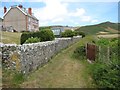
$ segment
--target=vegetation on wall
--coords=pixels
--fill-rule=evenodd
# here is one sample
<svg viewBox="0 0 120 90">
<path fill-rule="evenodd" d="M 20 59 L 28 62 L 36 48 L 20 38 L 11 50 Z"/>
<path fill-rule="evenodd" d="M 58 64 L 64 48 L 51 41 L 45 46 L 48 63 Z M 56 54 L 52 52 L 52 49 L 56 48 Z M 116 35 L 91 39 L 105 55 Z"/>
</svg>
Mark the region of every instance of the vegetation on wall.
<svg viewBox="0 0 120 90">
<path fill-rule="evenodd" d="M 83 37 L 85 37 L 85 33 L 80 31 L 75 30 L 74 32 L 75 36 L 80 35 Z"/>
<path fill-rule="evenodd" d="M 40 33 L 40 37 L 41 41 L 49 41 L 54 40 L 55 37 L 52 31 L 48 29 L 44 30 L 41 30 Z"/>
<path fill-rule="evenodd" d="M 40 42 L 40 38 L 36 37 L 35 38 L 31 37 L 32 38 L 28 38 L 25 42 L 26 43 L 33 43 Z"/>
<path fill-rule="evenodd" d="M 39 38 L 39 40 L 34 40 L 37 41 L 49 41 L 54 40 L 55 37 L 54 36 L 53 32 L 51 30 L 47 29 L 45 30 L 41 30 L 37 32 L 26 32 L 22 33 L 21 38 L 21 44 L 25 43 L 27 39 L 31 38 L 31 37 L 35 38 Z"/>
<path fill-rule="evenodd" d="M 71 30 L 66 30 L 60 34 L 62 35 L 60 36 L 65 37 L 72 37 L 76 34 Z"/>
</svg>

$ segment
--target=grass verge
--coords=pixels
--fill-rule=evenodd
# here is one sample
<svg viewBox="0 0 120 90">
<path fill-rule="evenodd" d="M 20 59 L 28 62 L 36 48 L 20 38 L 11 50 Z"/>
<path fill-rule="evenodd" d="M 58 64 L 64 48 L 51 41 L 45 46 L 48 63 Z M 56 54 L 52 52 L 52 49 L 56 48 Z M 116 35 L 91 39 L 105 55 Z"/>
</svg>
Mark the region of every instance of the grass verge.
<svg viewBox="0 0 120 90">
<path fill-rule="evenodd" d="M 20 44 L 20 41 L 21 33 L 15 32 L 6 32 L 2 31 L 2 33 L 0 30 L 0 35 L 1 41 L 0 42 L 1 42 L 5 44 L 11 43 L 12 44 Z"/>
</svg>

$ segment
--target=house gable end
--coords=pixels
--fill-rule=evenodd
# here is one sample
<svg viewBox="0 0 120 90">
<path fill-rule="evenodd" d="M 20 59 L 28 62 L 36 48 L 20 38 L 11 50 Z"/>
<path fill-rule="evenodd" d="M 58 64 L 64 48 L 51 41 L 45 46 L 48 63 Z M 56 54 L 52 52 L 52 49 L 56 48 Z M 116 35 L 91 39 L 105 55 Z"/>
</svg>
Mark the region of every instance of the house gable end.
<svg viewBox="0 0 120 90">
<path fill-rule="evenodd" d="M 5 17 L 12 9 L 16 8 L 20 11 L 25 15 L 28 15 L 26 13 L 22 11 L 19 7 L 10 7 L 10 8 L 3 16 L 4 19 Z"/>
</svg>

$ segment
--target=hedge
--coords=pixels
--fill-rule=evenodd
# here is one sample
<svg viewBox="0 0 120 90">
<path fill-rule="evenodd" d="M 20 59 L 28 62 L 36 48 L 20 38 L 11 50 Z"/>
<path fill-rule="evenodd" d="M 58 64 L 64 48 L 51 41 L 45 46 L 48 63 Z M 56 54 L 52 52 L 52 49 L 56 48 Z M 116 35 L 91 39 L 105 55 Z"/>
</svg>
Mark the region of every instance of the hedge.
<svg viewBox="0 0 120 90">
<path fill-rule="evenodd" d="M 75 35 L 73 31 L 71 30 L 67 30 L 61 33 L 62 38 L 63 37 L 73 37 Z"/>
<path fill-rule="evenodd" d="M 85 33 L 80 31 L 74 31 L 75 35 L 75 36 L 80 35 L 82 35 L 82 37 L 85 37 Z"/>
<path fill-rule="evenodd" d="M 32 38 L 28 38 L 25 42 L 26 43 L 33 43 L 40 42 L 40 38 L 36 37 L 35 38 L 31 37 Z"/>
<path fill-rule="evenodd" d="M 37 37 L 38 38 L 42 41 L 50 41 L 54 39 L 55 37 L 52 31 L 48 29 L 49 30 L 42 30 L 35 32 L 23 32 L 21 36 L 21 41 L 20 39 L 21 44 L 25 43 L 25 42 L 27 39 L 32 37 L 35 38 Z"/>
</svg>

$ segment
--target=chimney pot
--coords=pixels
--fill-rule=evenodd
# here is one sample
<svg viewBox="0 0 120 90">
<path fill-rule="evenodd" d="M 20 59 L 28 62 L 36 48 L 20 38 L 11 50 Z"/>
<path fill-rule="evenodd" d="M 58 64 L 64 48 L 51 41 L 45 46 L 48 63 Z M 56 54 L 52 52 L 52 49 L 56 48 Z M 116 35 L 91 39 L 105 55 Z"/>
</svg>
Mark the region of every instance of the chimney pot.
<svg viewBox="0 0 120 90">
<path fill-rule="evenodd" d="M 32 8 L 28 8 L 28 12 L 31 16 L 32 14 Z"/>
<path fill-rule="evenodd" d="M 17 6 L 20 8 L 23 8 L 23 6 L 21 5 Z"/>
<path fill-rule="evenodd" d="M 7 8 L 5 6 L 4 8 L 4 13 L 6 13 L 7 12 Z"/>
</svg>

